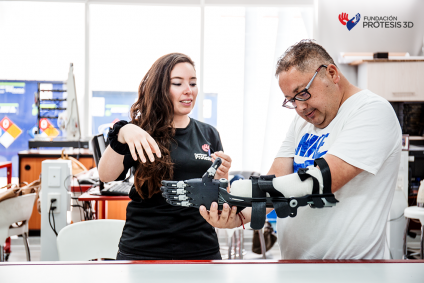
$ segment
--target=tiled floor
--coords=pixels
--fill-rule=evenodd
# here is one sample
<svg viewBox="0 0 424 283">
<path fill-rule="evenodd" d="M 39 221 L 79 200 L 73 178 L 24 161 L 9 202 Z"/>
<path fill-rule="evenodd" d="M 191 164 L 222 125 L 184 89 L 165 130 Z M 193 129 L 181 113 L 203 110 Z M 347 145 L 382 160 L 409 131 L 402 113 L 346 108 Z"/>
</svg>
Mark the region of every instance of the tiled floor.
<svg viewBox="0 0 424 283">
<path fill-rule="evenodd" d="M 11 248 L 12 252 L 9 257 L 9 262 L 15 262 L 26 261 L 26 255 L 25 248 L 23 242 L 23 237 L 13 236 L 11 242 Z M 40 252 L 41 248 L 40 243 L 40 237 L 29 237 L 29 245 L 30 249 L 31 261 L 39 261 L 40 259 Z"/>
</svg>

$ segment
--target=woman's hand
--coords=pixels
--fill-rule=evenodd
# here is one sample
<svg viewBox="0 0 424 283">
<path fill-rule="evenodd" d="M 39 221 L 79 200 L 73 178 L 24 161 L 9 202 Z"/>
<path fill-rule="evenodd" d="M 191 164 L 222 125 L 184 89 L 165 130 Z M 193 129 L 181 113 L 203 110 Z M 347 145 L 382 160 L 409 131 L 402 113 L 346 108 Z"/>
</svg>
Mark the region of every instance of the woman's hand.
<svg viewBox="0 0 424 283">
<path fill-rule="evenodd" d="M 134 160 L 137 160 L 137 153 L 143 163 L 145 163 L 146 159 L 143 150 L 146 153 L 151 162 L 154 162 L 154 158 L 153 153 L 155 153 L 157 157 L 161 158 L 161 153 L 159 147 L 154 139 L 145 131 L 138 126 L 133 124 L 127 124 L 120 129 L 118 136 L 118 141 L 124 144 L 128 144 L 131 154 Z"/>
<path fill-rule="evenodd" d="M 228 175 L 231 165 L 232 159 L 228 155 L 221 151 L 217 151 L 211 155 L 212 159 L 212 162 L 214 162 L 216 158 L 220 157 L 222 161 L 222 163 L 218 168 L 215 175 L 214 179 L 226 178 L 228 181 L 229 176 Z"/>
<path fill-rule="evenodd" d="M 233 206 L 232 208 L 226 203 L 223 204 L 223 211 L 219 214 L 217 202 L 213 202 L 210 207 L 210 211 L 206 210 L 205 206 L 200 206 L 199 211 L 202 217 L 212 226 L 216 228 L 235 228 L 240 226 L 243 224 L 240 218 L 237 214 L 237 207 Z"/>
</svg>

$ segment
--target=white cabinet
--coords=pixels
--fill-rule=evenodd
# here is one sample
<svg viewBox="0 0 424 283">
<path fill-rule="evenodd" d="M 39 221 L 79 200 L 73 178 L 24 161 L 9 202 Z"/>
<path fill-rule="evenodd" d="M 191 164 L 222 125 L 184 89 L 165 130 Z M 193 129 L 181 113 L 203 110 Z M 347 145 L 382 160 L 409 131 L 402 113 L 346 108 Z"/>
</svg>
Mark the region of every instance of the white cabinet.
<svg viewBox="0 0 424 283">
<path fill-rule="evenodd" d="M 364 61 L 364 62 L 358 66 L 358 87 L 364 89 L 368 89 L 392 102 L 424 101 L 424 61 L 402 62 L 391 61 L 379 62 L 375 60 Z"/>
</svg>

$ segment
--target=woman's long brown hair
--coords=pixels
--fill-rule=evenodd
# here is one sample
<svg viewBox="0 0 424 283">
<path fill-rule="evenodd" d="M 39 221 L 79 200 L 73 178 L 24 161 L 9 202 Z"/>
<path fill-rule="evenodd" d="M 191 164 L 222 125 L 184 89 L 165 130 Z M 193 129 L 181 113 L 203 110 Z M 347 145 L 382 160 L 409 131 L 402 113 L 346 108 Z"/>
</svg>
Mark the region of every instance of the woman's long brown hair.
<svg viewBox="0 0 424 283">
<path fill-rule="evenodd" d="M 152 164 L 147 157 L 145 164 L 139 159 L 139 165 L 136 170 L 134 180 L 136 189 L 138 193 L 143 199 L 150 198 L 155 194 L 160 192 L 161 180 L 172 180 L 173 176 L 173 164 L 171 160 L 170 149 L 171 141 L 175 134 L 175 129 L 173 125 L 174 112 L 173 105 L 169 92 L 170 86 L 171 72 L 176 64 L 181 63 L 189 63 L 194 67 L 193 61 L 186 55 L 179 53 L 172 53 L 163 56 L 156 61 L 145 75 L 140 84 L 138 92 L 138 99 L 132 106 L 130 112 L 132 123 L 139 126 L 149 134 L 157 143 L 161 152 L 162 158 L 156 158 Z M 147 190 L 142 186 L 147 183 Z"/>
</svg>

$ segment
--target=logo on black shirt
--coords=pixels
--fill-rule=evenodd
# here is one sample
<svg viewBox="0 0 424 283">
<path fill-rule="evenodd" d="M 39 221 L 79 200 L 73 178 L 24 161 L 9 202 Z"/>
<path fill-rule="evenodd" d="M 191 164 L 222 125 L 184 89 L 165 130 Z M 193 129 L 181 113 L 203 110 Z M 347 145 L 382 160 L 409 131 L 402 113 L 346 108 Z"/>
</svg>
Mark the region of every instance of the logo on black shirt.
<svg viewBox="0 0 424 283">
<path fill-rule="evenodd" d="M 206 144 L 202 145 L 202 147 L 203 151 L 208 152 L 209 152 L 209 150 L 210 148 L 208 144 Z"/>
<path fill-rule="evenodd" d="M 211 161 L 211 157 L 206 154 L 198 153 L 194 153 L 195 159 L 204 160 Z"/>
</svg>

